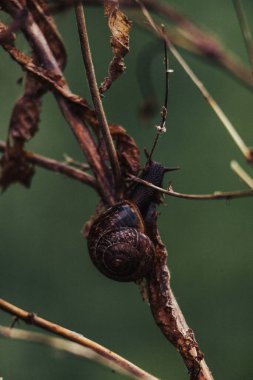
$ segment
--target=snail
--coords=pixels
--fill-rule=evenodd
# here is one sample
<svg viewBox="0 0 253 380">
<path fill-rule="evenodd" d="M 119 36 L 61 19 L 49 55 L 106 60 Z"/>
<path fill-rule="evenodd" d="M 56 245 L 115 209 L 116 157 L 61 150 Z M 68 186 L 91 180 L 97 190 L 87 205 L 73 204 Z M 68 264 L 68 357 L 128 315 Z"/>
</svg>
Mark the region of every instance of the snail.
<svg viewBox="0 0 253 380">
<path fill-rule="evenodd" d="M 91 227 L 88 237 L 88 248 L 91 259 L 98 270 L 111 279 L 124 282 L 131 281 L 136 281 L 148 275 L 152 268 L 155 252 L 155 248 L 148 234 L 150 220 L 150 216 L 155 209 L 156 204 L 160 203 L 160 194 L 154 189 L 138 183 L 134 188 L 128 199 L 118 203 L 111 207 L 97 218 Z M 164 168 L 161 164 L 153 161 L 148 161 L 143 171 L 141 178 L 157 186 L 161 186 L 165 172 L 172 169 Z"/>
</svg>

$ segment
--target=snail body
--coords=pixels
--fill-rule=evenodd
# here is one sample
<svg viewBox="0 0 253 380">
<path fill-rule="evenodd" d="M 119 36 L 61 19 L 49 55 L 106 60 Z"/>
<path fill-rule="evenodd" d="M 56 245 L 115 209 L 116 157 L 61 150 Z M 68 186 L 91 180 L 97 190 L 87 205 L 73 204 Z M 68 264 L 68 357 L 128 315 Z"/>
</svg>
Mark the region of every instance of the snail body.
<svg viewBox="0 0 253 380">
<path fill-rule="evenodd" d="M 152 268 L 155 252 L 154 245 L 147 233 L 146 225 L 148 218 L 150 207 L 154 207 L 160 200 L 159 194 L 153 189 L 141 184 L 137 184 L 130 195 L 128 200 L 125 200 L 116 204 L 103 213 L 92 225 L 88 237 L 88 248 L 91 259 L 98 270 L 108 277 L 117 281 L 136 281 L 148 275 Z M 161 164 L 152 161 L 143 171 L 142 178 L 160 187 L 166 170 Z"/>
</svg>

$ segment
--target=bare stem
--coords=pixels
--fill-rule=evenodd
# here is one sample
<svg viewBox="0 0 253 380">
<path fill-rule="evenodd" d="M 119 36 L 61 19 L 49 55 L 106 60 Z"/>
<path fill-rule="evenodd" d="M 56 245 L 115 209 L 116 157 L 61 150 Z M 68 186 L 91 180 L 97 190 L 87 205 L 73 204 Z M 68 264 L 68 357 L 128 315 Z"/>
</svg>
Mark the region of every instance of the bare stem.
<svg viewBox="0 0 253 380">
<path fill-rule="evenodd" d="M 159 37 L 166 39 L 167 45 L 169 49 L 178 62 L 196 86 L 215 113 L 242 153 L 248 162 L 253 163 L 253 152 L 244 142 L 240 136 L 231 122 L 214 99 L 209 93 L 206 88 L 193 71 L 184 59 L 177 50 L 171 43 L 168 37 L 162 35 L 160 28 L 156 25 L 151 16 L 141 1 L 137 0 L 136 1 L 140 6 L 143 14 L 151 27 Z"/>
<path fill-rule="evenodd" d="M 116 189 L 119 190 L 121 185 L 121 178 L 119 162 L 117 156 L 110 131 L 105 114 L 100 96 L 99 90 L 97 84 L 95 72 L 90 49 L 88 36 L 83 6 L 80 1 L 75 7 L 76 15 L 81 47 L 84 62 L 88 81 L 93 102 L 97 115 L 99 122 L 101 126 L 105 142 L 108 152 L 114 176 Z"/>
<path fill-rule="evenodd" d="M 234 0 L 234 4 L 237 15 L 242 33 L 245 43 L 250 64 L 252 75 L 253 73 L 253 49 L 252 38 L 249 26 L 246 17 L 245 13 L 241 4 L 241 0 Z"/>
<path fill-rule="evenodd" d="M 29 324 L 36 326 L 68 340 L 69 341 L 74 342 L 81 346 L 86 347 L 94 353 L 96 353 L 96 357 L 102 358 L 103 362 L 109 362 L 115 367 L 120 368 L 125 373 L 131 374 L 132 378 L 138 379 L 153 380 L 158 380 L 157 378 L 149 374 L 122 357 L 95 342 L 88 339 L 82 335 L 58 325 L 40 317 L 33 313 L 30 313 L 0 298 L 0 309 L 20 319 Z M 10 336 L 13 333 L 9 332 Z M 16 331 L 14 329 L 14 336 Z"/>
<path fill-rule="evenodd" d="M 228 199 L 247 197 L 253 196 L 253 190 L 251 191 L 237 191 L 227 192 L 215 191 L 214 193 L 210 194 L 188 194 L 176 192 L 173 190 L 167 190 L 156 186 L 151 183 L 133 175 L 129 175 L 129 178 L 137 182 L 152 188 L 164 194 L 175 197 L 179 198 L 195 200 L 214 200 L 223 199 L 230 200 Z"/>
<path fill-rule="evenodd" d="M 253 190 L 253 178 L 249 176 L 247 172 L 241 167 L 237 161 L 231 161 L 231 168 L 242 180 L 245 183 Z"/>
<path fill-rule="evenodd" d="M 161 112 L 161 120 L 160 125 L 156 127 L 157 129 L 155 139 L 149 155 L 148 160 L 150 162 L 154 151 L 158 142 L 159 138 L 162 133 L 166 132 L 166 128 L 165 127 L 168 111 L 168 102 L 169 82 L 169 64 L 167 48 L 167 44 L 165 38 L 163 39 L 164 45 L 164 56 L 165 76 L 165 84 L 164 103 Z M 165 35 L 165 29 L 163 24 L 162 26 L 162 33 L 164 37 Z"/>
<path fill-rule="evenodd" d="M 34 153 L 30 151 L 24 151 L 24 154 L 27 161 L 38 166 L 42 167 L 51 171 L 60 173 L 66 176 L 88 185 L 98 191 L 98 190 L 95 178 L 81 170 L 72 167 L 64 163 L 59 162 L 53 159 L 42 156 Z M 4 152 L 6 148 L 6 143 L 0 140 L 0 152 Z"/>
</svg>

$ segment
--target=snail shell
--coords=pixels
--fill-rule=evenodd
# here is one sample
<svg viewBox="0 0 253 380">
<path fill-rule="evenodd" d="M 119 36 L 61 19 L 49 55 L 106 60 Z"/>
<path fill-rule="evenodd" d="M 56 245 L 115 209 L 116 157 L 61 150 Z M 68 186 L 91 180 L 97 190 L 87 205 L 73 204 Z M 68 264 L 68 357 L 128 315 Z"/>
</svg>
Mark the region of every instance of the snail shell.
<svg viewBox="0 0 253 380">
<path fill-rule="evenodd" d="M 133 189 L 129 197 L 130 201 L 126 200 L 111 207 L 96 220 L 91 227 L 88 237 L 88 247 L 90 256 L 95 266 L 106 276 L 117 281 L 136 281 L 148 275 L 152 268 L 155 254 L 155 248 L 150 238 L 147 234 L 152 228 L 153 221 L 151 216 L 154 214 L 156 204 L 160 203 L 160 194 L 155 190 L 142 184 L 137 184 Z M 161 186 L 164 174 L 168 170 L 159 163 L 151 161 L 146 166 L 143 171 L 141 178 L 157 186 Z"/>
<path fill-rule="evenodd" d="M 88 247 L 91 258 L 96 267 L 105 275 L 110 278 L 119 281 L 134 281 L 147 275 L 151 268 L 154 256 L 154 246 L 150 239 L 144 232 L 144 226 L 142 218 L 139 211 L 135 205 L 127 201 L 123 201 L 108 209 L 92 226 L 88 238 Z"/>
</svg>

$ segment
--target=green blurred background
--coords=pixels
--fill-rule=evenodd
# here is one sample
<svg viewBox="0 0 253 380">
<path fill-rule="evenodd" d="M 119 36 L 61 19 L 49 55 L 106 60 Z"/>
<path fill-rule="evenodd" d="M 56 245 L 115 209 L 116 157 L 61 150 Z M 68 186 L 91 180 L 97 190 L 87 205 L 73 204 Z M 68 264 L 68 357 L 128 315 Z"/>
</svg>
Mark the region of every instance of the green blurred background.
<svg viewBox="0 0 253 380">
<path fill-rule="evenodd" d="M 188 379 L 187 374 L 181 358 L 172 346 L 167 342 L 154 323 L 148 305 L 142 301 L 138 288 L 133 284 L 121 284 L 103 277 L 91 264 L 84 239 L 80 233 L 83 225 L 94 211 L 98 198 L 91 189 L 64 177 L 38 168 L 30 190 L 15 184 L 0 197 L 0 281 L 1 297 L 27 310 L 81 333 L 113 350 L 162 379 Z M 162 237 L 168 248 L 168 261 L 172 276 L 172 286 L 188 322 L 193 329 L 216 379 L 253 379 L 252 355 L 253 271 L 252 240 L 253 236 L 252 199 L 200 202 L 167 197 L 164 205 L 160 206 L 159 224 Z M 171 67 L 175 70 L 170 79 L 168 133 L 161 138 L 154 158 L 166 165 L 181 165 L 182 171 L 171 174 L 167 181 L 172 180 L 175 190 L 188 193 L 204 193 L 216 190 L 234 190 L 247 188 L 229 168 L 230 160 L 235 159 L 250 171 L 232 140 L 179 65 L 171 57 Z M 93 363 L 56 353 L 49 349 L 26 343 L 0 339 L 0 374 L 5 380 L 56 379 L 123 379 L 123 377 Z M 154 135 L 154 126 L 159 119 L 159 110 L 154 118 L 145 122 L 141 121 L 138 112 L 142 99 L 136 74 L 140 55 L 147 44 L 154 43 L 155 38 L 134 24 L 131 33 L 131 50 L 126 59 L 127 71 L 112 87 L 103 100 L 109 122 L 122 124 L 135 139 L 140 149 L 151 146 Z M 189 63 L 236 126 L 243 139 L 250 145 L 253 141 L 252 130 L 252 93 L 222 70 L 186 53 L 182 53 Z M 178 0 L 169 2 L 180 8 L 196 22 L 207 30 L 211 30 L 248 65 L 242 37 L 231 1 Z M 63 160 L 63 152 L 82 161 L 80 149 L 58 109 L 52 95 L 48 94 L 44 98 L 39 132 L 28 147 L 43 155 Z M 68 52 L 68 63 L 65 72 L 72 91 L 90 99 L 79 47 L 74 12 L 69 10 L 56 18 Z M 22 93 L 22 88 L 16 81 L 24 74 L 2 49 L 0 55 L 0 108 L 0 138 L 5 139 L 13 103 Z M 91 44 L 98 81 L 102 81 L 111 57 L 109 34 L 102 9 L 88 7 L 87 16 Z M 162 51 L 153 58 L 152 73 L 158 102 L 163 103 L 163 80 Z M 253 1 L 243 0 L 249 21 L 253 18 Z M 10 325 L 10 316 L 0 312 L 0 324 Z M 29 48 L 20 37 L 19 46 L 27 53 L 31 53 Z M 20 327 L 29 328 L 21 322 Z"/>
</svg>

